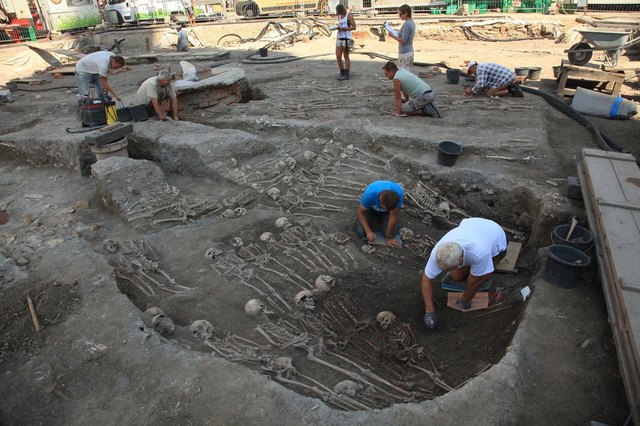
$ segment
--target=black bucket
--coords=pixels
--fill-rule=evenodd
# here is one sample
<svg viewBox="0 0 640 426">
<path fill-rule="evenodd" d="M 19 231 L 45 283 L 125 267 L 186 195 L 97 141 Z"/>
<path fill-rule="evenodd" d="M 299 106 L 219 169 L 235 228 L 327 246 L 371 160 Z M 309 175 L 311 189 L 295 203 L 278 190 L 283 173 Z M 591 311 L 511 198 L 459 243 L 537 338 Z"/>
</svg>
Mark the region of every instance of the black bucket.
<svg viewBox="0 0 640 426">
<path fill-rule="evenodd" d="M 585 228 L 577 225 L 574 228 L 568 240 L 566 238 L 571 226 L 570 224 L 563 224 L 555 227 L 552 233 L 551 238 L 554 245 L 563 245 L 575 248 L 583 252 L 587 252 L 593 245 L 593 236 L 591 232 Z"/>
<path fill-rule="evenodd" d="M 268 55 L 268 49 L 266 48 L 261 48 L 260 47 L 259 52 L 260 57 L 267 57 Z"/>
<path fill-rule="evenodd" d="M 541 72 L 541 68 L 539 67 L 530 67 L 528 71 L 527 78 L 529 80 L 539 80 L 540 78 Z"/>
<path fill-rule="evenodd" d="M 447 69 L 446 72 L 447 83 L 450 84 L 457 84 L 459 83 L 460 73 L 460 69 Z"/>
<path fill-rule="evenodd" d="M 547 259 L 544 271 L 544 278 L 550 283 L 555 286 L 563 288 L 571 288 L 575 287 L 583 270 L 590 265 L 591 259 L 581 251 L 573 247 L 562 245 L 552 245 L 547 248 Z"/>
<path fill-rule="evenodd" d="M 442 141 L 438 146 L 438 154 L 437 159 L 438 163 L 444 166 L 453 166 L 456 162 L 458 157 L 462 152 L 462 146 L 454 142 L 450 141 Z"/>
<path fill-rule="evenodd" d="M 515 74 L 518 76 L 522 76 L 527 77 L 529 73 L 529 68 L 527 67 L 517 67 L 513 70 L 515 70 Z"/>
<path fill-rule="evenodd" d="M 146 110 L 146 106 L 144 105 L 136 105 L 138 106 L 130 107 L 129 109 L 131 113 L 133 121 L 138 122 L 145 121 L 149 118 Z"/>
<path fill-rule="evenodd" d="M 128 122 L 133 120 L 133 117 L 130 109 L 129 108 L 123 107 L 124 108 L 119 108 L 116 110 L 118 118 L 118 121 L 123 122 Z"/>
</svg>

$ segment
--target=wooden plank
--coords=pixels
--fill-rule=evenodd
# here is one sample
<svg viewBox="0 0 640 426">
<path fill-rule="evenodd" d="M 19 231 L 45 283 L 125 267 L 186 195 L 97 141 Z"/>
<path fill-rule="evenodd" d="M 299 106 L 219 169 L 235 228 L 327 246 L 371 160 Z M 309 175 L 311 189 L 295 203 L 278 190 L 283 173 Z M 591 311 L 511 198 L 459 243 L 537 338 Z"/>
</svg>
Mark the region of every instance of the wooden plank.
<svg viewBox="0 0 640 426">
<path fill-rule="evenodd" d="M 595 210 L 593 191 L 593 185 L 583 164 L 578 163 L 578 174 L 584 197 L 585 211 L 593 233 L 597 256 L 596 257 L 599 266 L 598 271 L 600 275 L 609 314 L 609 320 L 617 350 L 620 367 L 620 371 L 630 407 L 632 407 L 632 415 L 636 424 L 640 424 L 640 406 L 635 405 L 640 392 L 640 357 L 638 353 L 638 340 L 629 335 L 629 317 L 623 314 L 628 311 L 628 307 L 623 306 L 625 295 L 618 291 L 612 283 L 611 270 L 604 248 L 602 226 Z M 631 300 L 633 309 L 637 309 L 640 305 L 640 300 Z M 640 313 L 632 309 L 636 324 L 638 324 L 637 319 Z M 583 161 L 586 156 L 584 151 L 594 151 L 589 149 L 583 149 Z M 631 295 L 632 299 L 637 295 Z"/>
<path fill-rule="evenodd" d="M 505 257 L 498 262 L 495 266 L 495 272 L 513 272 L 520 253 L 522 246 L 521 242 L 510 241 L 508 244 Z"/>
<path fill-rule="evenodd" d="M 583 151 L 583 157 L 596 157 L 614 159 L 623 161 L 627 161 L 631 162 L 636 163 L 636 160 L 634 156 L 630 154 L 614 152 L 615 151 L 605 151 L 596 149 L 586 148 Z"/>
<path fill-rule="evenodd" d="M 478 292 L 471 301 L 471 305 L 470 309 L 464 310 L 460 308 L 456 305 L 456 301 L 462 299 L 463 293 L 453 292 L 449 292 L 448 295 L 447 306 L 454 309 L 464 312 L 476 311 L 477 310 L 487 309 L 489 304 L 489 292 Z"/>
</svg>

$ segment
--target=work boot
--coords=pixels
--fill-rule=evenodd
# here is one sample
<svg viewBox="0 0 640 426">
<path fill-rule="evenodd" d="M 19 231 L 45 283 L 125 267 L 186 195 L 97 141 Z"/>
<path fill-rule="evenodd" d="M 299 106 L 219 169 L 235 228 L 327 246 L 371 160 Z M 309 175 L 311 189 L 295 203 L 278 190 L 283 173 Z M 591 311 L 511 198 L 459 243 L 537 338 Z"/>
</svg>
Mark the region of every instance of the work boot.
<svg viewBox="0 0 640 426">
<path fill-rule="evenodd" d="M 436 325 L 436 316 L 435 312 L 426 312 L 423 319 L 424 321 L 425 326 L 429 329 L 435 329 Z"/>
<path fill-rule="evenodd" d="M 425 116 L 429 116 L 435 118 L 441 118 L 441 116 L 436 106 L 432 103 L 431 103 L 427 105 L 422 109 L 422 115 Z"/>
<path fill-rule="evenodd" d="M 341 69 L 340 71 L 340 75 L 336 79 L 340 81 L 345 80 L 345 70 Z"/>
<path fill-rule="evenodd" d="M 512 96 L 517 97 L 524 97 L 522 91 L 517 83 L 513 83 L 509 86 L 508 87 L 508 91 Z"/>
<path fill-rule="evenodd" d="M 344 72 L 344 76 L 343 80 L 349 80 L 350 78 L 350 72 L 349 70 L 345 70 Z"/>
</svg>

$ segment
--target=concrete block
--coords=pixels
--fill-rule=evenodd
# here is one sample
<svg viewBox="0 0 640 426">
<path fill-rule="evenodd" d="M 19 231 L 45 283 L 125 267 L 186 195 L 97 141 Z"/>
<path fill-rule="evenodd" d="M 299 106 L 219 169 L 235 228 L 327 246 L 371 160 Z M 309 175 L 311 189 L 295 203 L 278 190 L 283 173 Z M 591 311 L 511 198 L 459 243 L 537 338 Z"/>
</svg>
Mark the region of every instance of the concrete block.
<svg viewBox="0 0 640 426">
<path fill-rule="evenodd" d="M 108 126 L 93 132 L 85 136 L 85 141 L 92 145 L 101 146 L 115 142 L 120 140 L 132 133 L 133 129 L 133 125 L 129 123 L 115 123 L 115 124 Z"/>
</svg>

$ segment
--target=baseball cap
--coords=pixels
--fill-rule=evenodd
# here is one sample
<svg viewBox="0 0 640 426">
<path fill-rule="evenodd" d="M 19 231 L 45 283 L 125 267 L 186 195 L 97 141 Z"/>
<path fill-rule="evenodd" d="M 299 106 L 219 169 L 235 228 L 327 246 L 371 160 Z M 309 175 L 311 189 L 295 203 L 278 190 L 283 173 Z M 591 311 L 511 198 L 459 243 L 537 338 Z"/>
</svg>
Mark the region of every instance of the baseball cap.
<svg viewBox="0 0 640 426">
<path fill-rule="evenodd" d="M 474 60 L 472 62 L 471 60 L 468 64 L 468 68 L 469 68 L 475 65 L 478 65 L 478 62 Z"/>
</svg>

